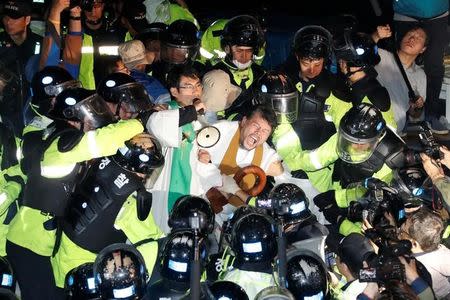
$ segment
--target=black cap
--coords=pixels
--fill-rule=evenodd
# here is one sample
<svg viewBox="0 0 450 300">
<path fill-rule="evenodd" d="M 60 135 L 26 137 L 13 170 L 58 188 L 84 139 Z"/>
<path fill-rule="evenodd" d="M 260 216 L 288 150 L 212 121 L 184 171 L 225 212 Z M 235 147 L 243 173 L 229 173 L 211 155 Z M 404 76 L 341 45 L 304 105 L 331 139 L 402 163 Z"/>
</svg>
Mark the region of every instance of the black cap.
<svg viewBox="0 0 450 300">
<path fill-rule="evenodd" d="M 30 4 L 29 1 L 11 0 L 10 1 L 6 1 L 3 6 L 3 14 L 12 18 L 15 19 L 26 16 L 31 16 L 32 9 Z"/>
<path fill-rule="evenodd" d="M 338 254 L 341 260 L 354 272 L 358 272 L 363 266 L 363 261 L 367 261 L 375 253 L 373 248 L 370 243 L 369 239 L 362 235 L 357 233 L 352 233 L 347 236 L 341 240 L 338 246 Z"/>
<path fill-rule="evenodd" d="M 133 29 L 140 33 L 141 32 L 148 27 L 148 22 L 146 18 L 146 6 L 142 3 L 137 3 L 139 4 L 127 5 L 125 6 L 123 11 L 123 15 L 129 22 Z"/>
</svg>

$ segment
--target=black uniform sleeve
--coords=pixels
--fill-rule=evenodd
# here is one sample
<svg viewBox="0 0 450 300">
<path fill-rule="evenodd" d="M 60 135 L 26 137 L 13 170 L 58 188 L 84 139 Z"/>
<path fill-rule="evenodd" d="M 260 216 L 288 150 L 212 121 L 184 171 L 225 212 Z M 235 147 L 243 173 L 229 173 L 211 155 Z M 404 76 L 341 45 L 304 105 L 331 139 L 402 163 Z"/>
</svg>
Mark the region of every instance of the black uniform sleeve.
<svg viewBox="0 0 450 300">
<path fill-rule="evenodd" d="M 179 109 L 179 127 L 180 127 L 193 121 L 197 120 L 197 112 L 194 106 L 195 105 L 188 105 L 190 106 L 183 107 Z"/>
</svg>

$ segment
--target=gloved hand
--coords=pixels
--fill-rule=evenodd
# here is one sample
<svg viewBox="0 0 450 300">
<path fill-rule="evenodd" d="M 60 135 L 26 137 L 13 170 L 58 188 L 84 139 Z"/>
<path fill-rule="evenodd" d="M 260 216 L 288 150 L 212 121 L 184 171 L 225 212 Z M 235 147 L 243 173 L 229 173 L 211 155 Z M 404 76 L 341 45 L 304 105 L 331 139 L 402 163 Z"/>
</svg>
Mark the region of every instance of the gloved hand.
<svg viewBox="0 0 450 300">
<path fill-rule="evenodd" d="M 351 202 L 348 208 L 348 219 L 353 222 L 362 222 L 363 220 L 363 211 L 367 208 L 369 204 L 367 200 L 363 198 L 357 201 Z"/>
<path fill-rule="evenodd" d="M 235 181 L 233 177 L 228 175 L 222 174 L 222 186 L 217 188 L 219 191 L 230 194 L 234 194 L 241 189 Z"/>
<path fill-rule="evenodd" d="M 340 221 L 343 220 L 347 213 L 347 209 L 342 208 L 338 207 L 338 206 L 334 198 L 334 189 L 329 191 L 325 192 L 318 195 L 313 199 L 314 202 L 319 209 L 324 215 L 328 222 L 332 224 L 339 224 Z"/>
<path fill-rule="evenodd" d="M 293 177 L 299 179 L 309 179 L 307 173 L 304 171 L 300 169 L 299 170 L 293 171 L 291 171 L 292 178 Z"/>
<path fill-rule="evenodd" d="M 364 187 L 370 189 L 379 189 L 384 187 L 388 187 L 388 184 L 381 180 L 373 177 L 369 178 L 366 178 L 363 182 Z"/>
</svg>

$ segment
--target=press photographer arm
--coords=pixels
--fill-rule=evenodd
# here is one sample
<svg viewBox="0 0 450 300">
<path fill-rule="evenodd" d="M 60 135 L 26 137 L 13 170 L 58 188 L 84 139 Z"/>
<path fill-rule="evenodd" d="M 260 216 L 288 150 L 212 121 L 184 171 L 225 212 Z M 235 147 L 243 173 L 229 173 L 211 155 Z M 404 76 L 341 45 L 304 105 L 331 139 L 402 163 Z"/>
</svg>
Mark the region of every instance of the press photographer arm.
<svg viewBox="0 0 450 300">
<path fill-rule="evenodd" d="M 428 175 L 431 179 L 434 186 L 440 193 L 446 209 L 450 212 L 450 180 L 445 176 L 444 171 L 440 163 L 444 164 L 448 168 L 450 165 L 450 151 L 444 147 L 441 146 L 440 149 L 443 154 L 443 158 L 439 163 L 431 158 L 427 155 L 421 152 L 422 164 L 424 169 Z"/>
<path fill-rule="evenodd" d="M 410 258 L 409 261 L 402 256 L 398 258 L 403 265 L 405 269 L 405 275 L 407 284 L 410 285 L 420 300 L 421 299 L 434 299 L 434 295 L 432 290 L 430 286 L 420 277 L 417 271 L 416 262 L 415 258 Z"/>
</svg>

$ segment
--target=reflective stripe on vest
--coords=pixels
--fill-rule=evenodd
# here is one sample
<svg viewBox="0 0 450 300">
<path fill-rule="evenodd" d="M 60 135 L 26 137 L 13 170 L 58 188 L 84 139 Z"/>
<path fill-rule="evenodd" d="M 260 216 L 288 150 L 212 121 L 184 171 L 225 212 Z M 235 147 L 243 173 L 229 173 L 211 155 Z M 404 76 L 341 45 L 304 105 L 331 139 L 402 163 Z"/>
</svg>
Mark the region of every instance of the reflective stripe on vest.
<svg viewBox="0 0 450 300">
<path fill-rule="evenodd" d="M 61 166 L 41 166 L 41 176 L 48 178 L 60 178 L 66 176 L 71 173 L 74 169 L 76 165 L 76 163 L 73 164 Z"/>
<path fill-rule="evenodd" d="M 85 89 L 96 90 L 95 84 L 94 71 L 93 73 L 94 65 L 94 50 L 92 38 L 90 35 L 84 34 L 83 35 L 82 52 L 80 66 L 79 75 L 79 79 Z"/>
</svg>

